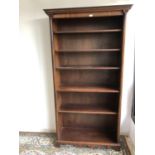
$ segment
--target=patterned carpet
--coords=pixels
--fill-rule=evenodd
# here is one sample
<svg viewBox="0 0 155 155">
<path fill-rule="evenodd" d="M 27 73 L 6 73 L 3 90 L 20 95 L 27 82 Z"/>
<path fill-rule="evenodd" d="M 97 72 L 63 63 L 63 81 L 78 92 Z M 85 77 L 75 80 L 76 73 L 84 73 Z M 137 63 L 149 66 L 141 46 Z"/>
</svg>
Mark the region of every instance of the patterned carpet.
<svg viewBox="0 0 155 155">
<path fill-rule="evenodd" d="M 102 148 L 94 148 L 81 147 L 79 148 L 74 146 L 68 145 L 61 145 L 60 147 L 56 147 L 54 146 L 55 140 L 55 134 L 53 133 L 28 133 L 20 132 L 19 135 L 19 155 L 130 155 L 130 153 L 126 144 L 125 138 L 122 135 L 120 139 L 121 145 L 121 151 L 116 151 L 108 149 L 109 150 Z"/>
</svg>

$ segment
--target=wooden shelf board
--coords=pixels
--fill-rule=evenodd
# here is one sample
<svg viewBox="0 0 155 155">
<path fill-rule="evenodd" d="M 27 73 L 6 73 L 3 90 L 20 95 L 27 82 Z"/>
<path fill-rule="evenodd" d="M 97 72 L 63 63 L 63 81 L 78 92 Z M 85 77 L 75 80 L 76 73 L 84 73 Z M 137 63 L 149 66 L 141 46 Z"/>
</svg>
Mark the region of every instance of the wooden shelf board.
<svg viewBox="0 0 155 155">
<path fill-rule="evenodd" d="M 60 109 L 59 112 L 66 113 L 73 113 L 88 114 L 100 114 L 113 115 L 117 115 L 117 112 L 114 111 L 108 108 L 107 108 L 97 105 L 93 104 L 95 105 L 80 105 L 71 104 L 62 106 L 61 107 Z"/>
<path fill-rule="evenodd" d="M 72 53 L 78 52 L 76 53 L 80 52 L 84 52 L 82 53 L 87 52 L 117 52 L 121 50 L 120 48 L 114 48 L 112 49 L 68 49 L 62 50 L 64 49 L 56 50 L 54 51 L 57 53 L 65 53 L 74 52 Z"/>
<path fill-rule="evenodd" d="M 109 67 L 95 66 L 62 66 L 60 67 L 56 67 L 56 69 L 61 70 L 118 70 L 121 68 L 117 67 Z"/>
<path fill-rule="evenodd" d="M 78 33 L 82 34 L 89 33 L 103 33 L 116 32 L 120 32 L 123 30 L 121 29 L 106 29 L 104 30 L 84 30 L 86 31 L 81 30 L 77 30 L 63 31 L 55 31 L 54 34 L 74 34 Z"/>
<path fill-rule="evenodd" d="M 60 92 L 87 92 L 102 93 L 119 93 L 119 90 L 110 88 L 102 87 L 91 87 L 87 86 L 89 87 L 83 86 L 85 87 L 81 86 L 82 87 L 76 86 L 62 86 L 58 88 L 57 91 Z"/>
<path fill-rule="evenodd" d="M 114 146 L 118 146 L 121 145 L 117 143 L 113 137 L 111 133 L 104 132 L 104 131 L 100 129 L 82 128 L 75 128 L 67 127 L 63 127 L 62 129 L 61 140 L 59 140 L 59 142 L 68 143 L 68 142 L 74 144 L 72 143 L 81 144 L 90 144 L 103 145 Z"/>
</svg>

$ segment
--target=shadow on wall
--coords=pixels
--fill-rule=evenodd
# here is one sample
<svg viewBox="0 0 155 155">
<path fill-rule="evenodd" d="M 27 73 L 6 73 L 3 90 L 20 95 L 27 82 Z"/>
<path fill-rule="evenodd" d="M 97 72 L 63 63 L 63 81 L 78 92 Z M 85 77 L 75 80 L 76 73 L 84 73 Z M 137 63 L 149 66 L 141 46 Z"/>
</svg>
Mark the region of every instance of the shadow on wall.
<svg viewBox="0 0 155 155">
<path fill-rule="evenodd" d="M 48 128 L 44 130 L 46 131 L 55 130 L 55 110 L 54 99 L 53 76 L 52 67 L 51 58 L 52 60 L 51 53 L 50 35 L 49 24 L 49 19 L 47 18 L 48 19 L 44 18 L 46 19 L 41 19 L 33 20 L 31 24 L 32 25 L 32 30 L 34 34 L 34 40 L 35 45 L 37 48 L 37 52 L 41 73 L 42 78 L 44 82 L 45 89 L 45 93 L 47 106 L 47 112 Z"/>
</svg>

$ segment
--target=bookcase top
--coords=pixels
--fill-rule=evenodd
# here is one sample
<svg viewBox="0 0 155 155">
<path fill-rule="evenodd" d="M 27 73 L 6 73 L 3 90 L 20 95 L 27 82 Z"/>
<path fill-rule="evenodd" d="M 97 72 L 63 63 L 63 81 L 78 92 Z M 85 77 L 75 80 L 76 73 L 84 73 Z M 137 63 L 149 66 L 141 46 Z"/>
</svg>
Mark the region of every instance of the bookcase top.
<svg viewBox="0 0 155 155">
<path fill-rule="evenodd" d="M 80 13 L 89 12 L 93 12 L 91 11 L 98 12 L 110 12 L 114 11 L 127 12 L 132 6 L 132 4 L 127 4 L 129 5 L 117 5 L 105 6 L 89 7 L 84 7 L 68 8 L 60 8 L 48 9 L 44 9 L 45 13 L 49 16 L 52 16 L 54 14 L 72 13 L 77 13 L 82 12 Z"/>
</svg>

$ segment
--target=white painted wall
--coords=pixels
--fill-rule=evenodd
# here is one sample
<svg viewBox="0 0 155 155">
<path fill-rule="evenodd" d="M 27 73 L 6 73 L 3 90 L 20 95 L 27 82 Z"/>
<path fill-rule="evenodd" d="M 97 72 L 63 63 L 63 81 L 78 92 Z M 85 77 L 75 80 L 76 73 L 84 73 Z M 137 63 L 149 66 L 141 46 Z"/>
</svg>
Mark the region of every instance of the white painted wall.
<svg viewBox="0 0 155 155">
<path fill-rule="evenodd" d="M 134 71 L 134 22 L 134 16 L 135 10 L 134 12 L 134 7 L 128 12 L 127 16 L 126 27 L 126 34 L 125 47 L 124 64 L 124 70 L 123 83 L 123 87 L 122 104 L 121 122 L 121 133 L 124 134 L 129 133 L 131 116 L 132 99 L 133 95 L 133 91 Z"/>
<path fill-rule="evenodd" d="M 52 66 L 51 61 L 49 27 L 48 18 L 43 11 L 43 9 L 48 8 L 77 7 L 92 6 L 96 6 L 121 4 L 125 3 L 127 4 L 132 2 L 128 0 L 112 0 L 114 1 L 106 0 L 105 1 L 97 0 L 93 1 L 89 0 L 77 0 L 79 1 L 71 0 L 66 1 L 62 0 L 20 0 L 20 48 L 22 55 L 22 68 L 21 73 L 23 78 L 22 91 L 21 89 L 22 98 L 20 110 L 20 118 L 19 131 L 55 131 L 55 123 L 54 100 L 53 87 L 52 70 Z M 126 47 L 124 73 L 124 82 L 122 104 L 121 134 L 129 134 L 130 110 L 132 98 L 133 70 L 133 18 L 133 14 L 131 10 L 128 15 L 127 26 L 126 43 Z"/>
</svg>

